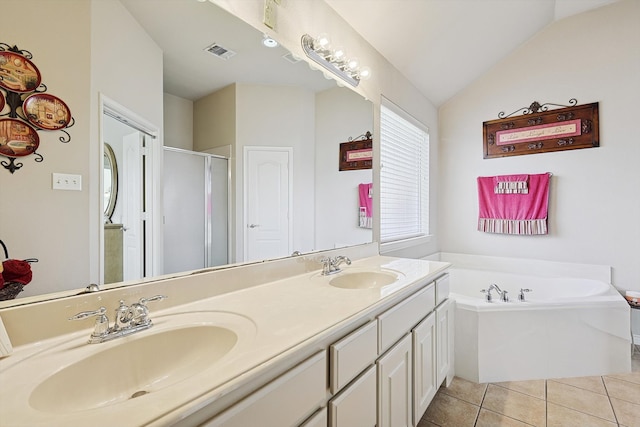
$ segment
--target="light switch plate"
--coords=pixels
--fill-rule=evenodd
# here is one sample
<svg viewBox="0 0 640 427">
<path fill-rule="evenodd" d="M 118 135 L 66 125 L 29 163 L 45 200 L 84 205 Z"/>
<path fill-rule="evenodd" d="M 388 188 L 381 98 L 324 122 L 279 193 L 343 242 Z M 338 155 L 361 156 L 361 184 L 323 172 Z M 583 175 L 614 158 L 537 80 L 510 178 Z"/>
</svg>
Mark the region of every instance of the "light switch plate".
<svg viewBox="0 0 640 427">
<path fill-rule="evenodd" d="M 67 190 L 82 191 L 82 179 L 81 175 L 74 174 L 52 173 L 52 188 L 58 190 Z"/>
</svg>

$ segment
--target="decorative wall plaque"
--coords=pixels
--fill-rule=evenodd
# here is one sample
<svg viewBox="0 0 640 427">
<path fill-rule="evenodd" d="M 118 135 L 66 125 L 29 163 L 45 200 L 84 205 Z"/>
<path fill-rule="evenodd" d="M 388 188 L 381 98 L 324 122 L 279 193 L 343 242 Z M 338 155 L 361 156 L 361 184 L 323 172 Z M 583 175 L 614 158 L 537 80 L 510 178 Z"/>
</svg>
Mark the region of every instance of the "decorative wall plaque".
<svg viewBox="0 0 640 427">
<path fill-rule="evenodd" d="M 599 134 L 598 103 L 577 105 L 577 99 L 571 99 L 568 106 L 548 103 L 540 104 L 534 101 L 528 108 L 522 108 L 507 116 L 502 112 L 498 115 L 499 119 L 483 122 L 483 155 L 484 159 L 491 158 L 530 154 L 595 147 L 599 147 Z M 549 106 L 563 107 L 550 110 Z M 519 116 L 513 116 L 519 112 L 523 113 Z"/>
<path fill-rule="evenodd" d="M 56 96 L 46 93 L 47 87 L 42 81 L 42 75 L 33 61 L 33 56 L 29 51 L 0 42 L 0 156 L 9 160 L 0 160 L 1 166 L 13 173 L 22 167 L 23 163 L 15 159 L 34 154 L 36 162 L 43 162 L 43 156 L 36 151 L 40 144 L 40 138 L 37 131 L 57 131 L 61 132 L 65 135 L 58 138 L 60 142 L 65 143 L 71 141 L 71 136 L 65 129 L 73 126 L 74 120 L 66 103 Z"/>
<path fill-rule="evenodd" d="M 340 143 L 339 171 L 366 169 L 371 169 L 372 167 L 373 154 L 372 145 L 372 133 L 368 132 L 353 140 L 350 137 L 349 142 Z"/>
</svg>

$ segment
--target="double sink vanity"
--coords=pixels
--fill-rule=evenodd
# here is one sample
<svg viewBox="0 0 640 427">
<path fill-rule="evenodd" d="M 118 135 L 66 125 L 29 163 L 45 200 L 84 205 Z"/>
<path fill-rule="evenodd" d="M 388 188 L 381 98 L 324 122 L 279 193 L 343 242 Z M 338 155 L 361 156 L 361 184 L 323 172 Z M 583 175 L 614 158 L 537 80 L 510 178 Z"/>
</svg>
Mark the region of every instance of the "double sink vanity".
<svg viewBox="0 0 640 427">
<path fill-rule="evenodd" d="M 374 245 L 357 247 L 197 273 L 20 306 L 0 308 L 0 316 L 13 346 L 13 353 L 0 359 L 0 426 L 171 426 L 293 426 L 416 425 L 441 383 L 453 377 L 453 309 L 448 297 L 448 263 L 379 256 Z M 90 336 L 103 329 L 93 312 L 104 306 L 111 329 L 121 300 L 130 307 L 142 298 L 153 326 L 130 334 L 90 345 Z M 323 275 L 321 257 L 347 256 L 353 261 Z M 92 313 L 70 322 L 79 313 Z"/>
</svg>

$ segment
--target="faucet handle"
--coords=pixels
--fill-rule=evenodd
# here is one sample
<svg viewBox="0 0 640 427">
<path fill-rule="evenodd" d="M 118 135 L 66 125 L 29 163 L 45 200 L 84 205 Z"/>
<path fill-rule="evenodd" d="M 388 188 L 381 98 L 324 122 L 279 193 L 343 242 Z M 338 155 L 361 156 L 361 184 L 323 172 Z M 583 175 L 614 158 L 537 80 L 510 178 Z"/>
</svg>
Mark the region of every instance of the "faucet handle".
<svg viewBox="0 0 640 427">
<path fill-rule="evenodd" d="M 149 302 L 154 302 L 163 300 L 168 298 L 167 296 L 163 295 L 157 295 L 147 298 L 141 298 L 139 301 L 139 303 L 145 306 Z"/>
<path fill-rule="evenodd" d="M 109 321 L 106 315 L 107 309 L 102 305 L 98 310 L 88 311 L 84 311 L 76 314 L 67 320 L 80 320 L 85 319 L 89 317 L 97 317 L 95 322 L 94 329 L 91 335 L 89 343 L 95 342 L 104 336 L 109 332 Z"/>
<path fill-rule="evenodd" d="M 519 301 L 525 302 L 525 292 L 532 292 L 532 290 L 530 289 L 521 288 L 518 297 Z"/>
<path fill-rule="evenodd" d="M 107 311 L 107 309 L 103 306 L 97 310 L 89 311 L 85 311 L 78 313 L 71 317 L 67 319 L 69 320 L 81 320 L 89 317 L 100 316 L 105 316 Z"/>
<path fill-rule="evenodd" d="M 486 301 L 488 302 L 492 302 L 491 287 L 489 290 L 485 289 L 482 289 L 481 292 L 486 294 Z"/>
<path fill-rule="evenodd" d="M 131 324 L 136 326 L 139 325 L 146 325 L 151 323 L 151 321 L 148 316 L 149 316 L 149 310 L 147 306 L 147 302 L 152 302 L 164 300 L 169 297 L 163 295 L 157 295 L 147 298 L 140 298 L 139 302 L 131 304 L 130 310 L 131 314 Z"/>
</svg>

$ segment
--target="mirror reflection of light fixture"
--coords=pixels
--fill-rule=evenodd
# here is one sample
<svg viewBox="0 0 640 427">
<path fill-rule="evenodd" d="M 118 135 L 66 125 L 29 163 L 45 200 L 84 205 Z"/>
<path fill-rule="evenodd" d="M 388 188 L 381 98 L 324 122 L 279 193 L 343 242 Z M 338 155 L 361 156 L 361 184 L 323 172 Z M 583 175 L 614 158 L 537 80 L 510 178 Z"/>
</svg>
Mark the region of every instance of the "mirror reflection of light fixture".
<svg viewBox="0 0 640 427">
<path fill-rule="evenodd" d="M 371 76 L 371 69 L 368 67 L 361 67 L 357 58 L 348 58 L 345 50 L 341 47 L 332 48 L 330 39 L 327 34 L 323 33 L 314 38 L 307 34 L 304 34 L 301 41 L 303 50 L 308 57 L 325 69 L 336 75 L 353 86 L 358 86 L 360 80 L 365 80 Z"/>
</svg>

